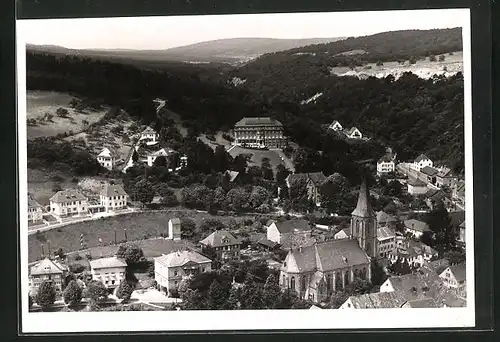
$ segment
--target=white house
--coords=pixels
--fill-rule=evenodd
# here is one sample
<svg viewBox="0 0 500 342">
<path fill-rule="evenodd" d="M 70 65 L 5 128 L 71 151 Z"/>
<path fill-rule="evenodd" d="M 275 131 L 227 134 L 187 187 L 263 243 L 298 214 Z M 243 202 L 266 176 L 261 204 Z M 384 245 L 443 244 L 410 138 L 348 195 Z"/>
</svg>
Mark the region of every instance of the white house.
<svg viewBox="0 0 500 342">
<path fill-rule="evenodd" d="M 361 139 L 363 138 L 362 134 L 359 129 L 355 128 L 357 127 L 353 127 L 350 129 L 345 133 L 348 138 L 353 139 Z"/>
<path fill-rule="evenodd" d="M 291 219 L 293 220 L 281 221 L 283 222 L 273 221 L 267 228 L 267 240 L 282 244 L 289 236 L 293 235 L 300 236 L 304 238 L 308 238 L 311 237 L 312 230 L 310 226 L 308 221 L 299 219 Z"/>
<path fill-rule="evenodd" d="M 41 221 L 43 218 L 43 210 L 41 205 L 37 202 L 32 194 L 28 193 L 28 221 L 35 222 Z"/>
<path fill-rule="evenodd" d="M 58 293 L 62 292 L 63 288 L 63 284 L 64 278 L 68 270 L 66 267 L 60 264 L 56 261 L 50 260 L 49 258 L 45 258 L 31 267 L 29 277 L 29 288 L 32 295 L 36 294 L 40 285 L 44 281 L 49 281 L 53 284 L 55 288 Z"/>
<path fill-rule="evenodd" d="M 157 142 L 159 138 L 159 135 L 155 130 L 148 126 L 142 131 L 140 136 L 139 141 L 146 140 L 150 142 Z"/>
<path fill-rule="evenodd" d="M 87 197 L 86 197 L 76 190 L 72 189 L 68 189 L 66 190 L 60 191 L 50 198 L 50 210 L 53 215 L 61 217 L 66 216 L 77 216 L 89 214 L 88 207 L 89 206 Z"/>
<path fill-rule="evenodd" d="M 417 195 L 421 195 L 425 194 L 428 190 L 427 184 L 424 182 L 417 178 L 409 178 L 407 183 L 408 189 L 408 194 L 416 196 Z"/>
<path fill-rule="evenodd" d="M 172 150 L 168 150 L 168 151 L 164 148 L 161 149 L 148 155 L 147 158 L 147 165 L 151 167 L 154 163 L 156 159 L 157 158 L 161 156 L 165 157 L 166 158 L 174 151 Z"/>
<path fill-rule="evenodd" d="M 97 159 L 98 163 L 105 168 L 109 170 L 113 169 L 115 165 L 115 158 L 112 154 L 110 150 L 107 148 L 103 148 L 101 152 L 98 154 Z"/>
<path fill-rule="evenodd" d="M 329 129 L 331 129 L 335 131 L 342 131 L 343 129 L 342 125 L 338 122 L 340 121 L 335 120 L 330 124 Z"/>
<path fill-rule="evenodd" d="M 386 154 L 380 158 L 377 162 L 377 175 L 381 176 L 395 171 L 396 162 L 396 154 L 392 154 L 392 149 L 388 148 Z"/>
<path fill-rule="evenodd" d="M 377 243 L 378 252 L 379 257 L 387 257 L 387 255 L 396 251 L 396 235 L 394 231 L 389 227 L 385 226 L 377 229 L 377 238 L 378 244 Z"/>
<path fill-rule="evenodd" d="M 106 258 L 102 258 L 89 261 L 90 264 L 92 279 L 98 281 L 102 282 L 106 287 L 112 289 L 118 287 L 121 281 L 125 279 L 125 275 L 127 264 L 125 261 L 116 257 L 110 257 Z"/>
<path fill-rule="evenodd" d="M 334 235 L 334 239 L 346 239 L 350 237 L 351 233 L 351 228 L 349 227 L 347 227 L 339 231 Z"/>
<path fill-rule="evenodd" d="M 167 255 L 163 255 L 154 259 L 155 280 L 157 284 L 158 290 L 166 292 L 168 294 L 173 290 L 178 288 L 183 279 L 205 272 L 211 272 L 211 260 L 208 258 L 194 251 L 185 250 L 171 253 Z"/>
<path fill-rule="evenodd" d="M 169 235 L 168 239 L 174 240 L 176 241 L 181 240 L 181 222 L 179 218 L 174 218 L 169 220 L 168 225 L 168 235 Z"/>
<path fill-rule="evenodd" d="M 427 166 L 432 167 L 433 167 L 433 162 L 428 157 L 423 154 L 421 154 L 415 159 L 411 166 L 412 166 L 412 168 L 418 171 Z"/>
<path fill-rule="evenodd" d="M 440 278 L 443 279 L 444 284 L 449 288 L 456 290 L 459 296 L 466 297 L 466 263 L 457 264 L 447 267 L 443 272 L 439 274 Z"/>
<path fill-rule="evenodd" d="M 413 234 L 416 238 L 420 238 L 424 232 L 429 231 L 431 230 L 427 224 L 427 223 L 414 219 L 404 220 L 404 228 L 406 232 Z"/>
<path fill-rule="evenodd" d="M 105 207 L 105 211 L 110 211 L 127 208 L 128 197 L 130 196 L 126 193 L 120 185 L 116 185 L 106 184 L 102 189 L 100 195 L 100 199 L 101 205 Z"/>
</svg>

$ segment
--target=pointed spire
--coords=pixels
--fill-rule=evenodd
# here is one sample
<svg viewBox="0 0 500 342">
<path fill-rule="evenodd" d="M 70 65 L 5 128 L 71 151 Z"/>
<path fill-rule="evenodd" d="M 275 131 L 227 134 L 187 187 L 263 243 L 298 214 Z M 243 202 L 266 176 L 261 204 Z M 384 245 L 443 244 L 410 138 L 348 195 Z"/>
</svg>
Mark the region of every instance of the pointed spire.
<svg viewBox="0 0 500 342">
<path fill-rule="evenodd" d="M 363 178 L 360 189 L 357 205 L 356 209 L 353 211 L 351 215 L 361 217 L 372 217 L 375 215 L 370 203 L 368 187 L 367 185 L 366 178 Z"/>
</svg>

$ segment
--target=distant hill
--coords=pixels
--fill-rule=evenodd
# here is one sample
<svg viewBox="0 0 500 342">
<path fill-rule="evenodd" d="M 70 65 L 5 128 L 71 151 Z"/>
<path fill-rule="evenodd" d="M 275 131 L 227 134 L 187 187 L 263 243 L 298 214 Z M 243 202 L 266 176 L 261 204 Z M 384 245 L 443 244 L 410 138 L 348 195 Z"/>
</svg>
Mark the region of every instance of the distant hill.
<svg viewBox="0 0 500 342">
<path fill-rule="evenodd" d="M 288 39 L 260 38 L 237 38 L 208 41 L 164 50 L 140 50 L 118 49 L 86 49 L 80 50 L 51 45 L 37 45 L 27 44 L 27 51 L 33 51 L 60 54 L 66 54 L 105 58 L 119 58 L 142 61 L 170 61 L 194 63 L 220 63 L 237 64 L 247 62 L 264 54 L 286 50 L 314 44 L 322 44 L 337 41 L 344 38 L 335 38 Z"/>
</svg>

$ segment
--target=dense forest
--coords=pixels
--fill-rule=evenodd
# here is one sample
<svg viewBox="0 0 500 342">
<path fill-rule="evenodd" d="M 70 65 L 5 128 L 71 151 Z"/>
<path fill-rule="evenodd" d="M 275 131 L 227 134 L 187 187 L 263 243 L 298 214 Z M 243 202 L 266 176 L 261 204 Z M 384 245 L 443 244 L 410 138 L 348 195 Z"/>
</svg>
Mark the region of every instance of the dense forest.
<svg viewBox="0 0 500 342">
<path fill-rule="evenodd" d="M 463 171 L 464 134 L 463 129 L 463 77 L 460 73 L 450 78 L 436 77 L 426 80 L 409 73 L 396 80 L 391 76 L 380 79 L 372 77 L 366 80 L 330 75 L 327 64 L 313 59 L 311 55 L 294 55 L 289 51 L 266 55 L 243 67 L 232 71 L 212 67 L 171 63 L 163 68 L 146 68 L 77 56 L 64 56 L 32 51 L 27 52 L 27 89 L 62 91 L 102 100 L 106 104 L 121 107 L 131 115 L 160 130 L 165 119 L 161 112 L 157 114 L 152 100 L 157 97 L 167 100 L 168 107 L 180 115 L 191 137 L 220 130 L 228 130 L 241 118 L 247 116 L 272 116 L 282 121 L 287 135 L 302 147 L 296 161 L 298 171 L 323 171 L 327 173 L 339 172 L 348 175 L 355 169 L 357 160 L 378 159 L 386 146 L 391 146 L 402 160 L 411 159 L 423 152 L 435 161 L 446 163 L 459 172 Z M 310 48 L 338 51 L 347 49 L 377 47 L 377 58 L 394 53 L 393 59 L 415 55 L 461 50 L 460 29 L 431 31 L 406 31 L 349 39 L 345 41 L 311 46 Z M 324 126 L 337 119 L 346 127 L 355 126 L 372 139 L 365 143 L 351 143 L 327 131 Z M 234 75 L 245 78 L 244 74 L 250 79 L 241 86 L 235 87 L 227 82 Z M 299 105 L 300 101 L 317 93 L 324 93 L 314 103 Z"/>
</svg>

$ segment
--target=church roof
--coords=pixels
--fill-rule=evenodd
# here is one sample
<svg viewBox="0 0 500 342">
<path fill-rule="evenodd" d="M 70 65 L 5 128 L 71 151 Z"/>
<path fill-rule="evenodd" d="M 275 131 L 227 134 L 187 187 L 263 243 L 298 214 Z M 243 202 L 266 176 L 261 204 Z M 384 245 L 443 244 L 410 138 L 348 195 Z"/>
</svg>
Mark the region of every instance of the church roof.
<svg viewBox="0 0 500 342">
<path fill-rule="evenodd" d="M 369 199 L 369 193 L 367 185 L 366 180 L 363 180 L 360 189 L 357 205 L 355 209 L 352 213 L 353 216 L 356 216 L 365 218 L 369 217 L 373 217 L 376 215 L 375 214 L 371 206 Z"/>
</svg>

